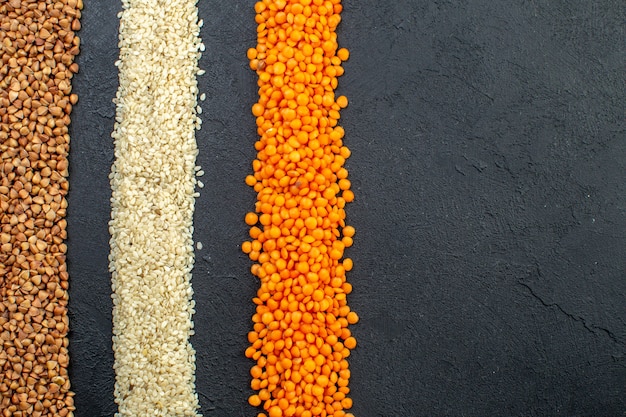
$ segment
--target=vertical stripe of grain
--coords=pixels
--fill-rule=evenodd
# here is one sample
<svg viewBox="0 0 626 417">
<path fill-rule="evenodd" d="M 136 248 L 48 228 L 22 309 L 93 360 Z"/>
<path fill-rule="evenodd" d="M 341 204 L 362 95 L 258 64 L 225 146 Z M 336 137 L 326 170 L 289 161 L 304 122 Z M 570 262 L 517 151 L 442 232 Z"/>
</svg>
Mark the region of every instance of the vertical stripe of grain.
<svg viewBox="0 0 626 417">
<path fill-rule="evenodd" d="M 192 235 L 195 192 L 196 130 L 201 126 L 196 113 L 198 91 L 196 79 L 201 48 L 196 2 L 192 0 L 124 0 L 120 20 L 119 90 L 116 97 L 117 111 L 114 133 L 115 160 L 110 177 L 112 190 L 110 231 L 111 235 L 110 269 L 112 273 L 115 369 L 116 375 L 115 400 L 119 408 L 118 416 L 197 416 L 198 400 L 195 390 L 195 352 L 188 339 L 193 333 L 194 302 L 192 298 L 191 271 L 194 260 Z"/>
<path fill-rule="evenodd" d="M 0 71 L 0 341 L 0 410 L 3 416 L 25 417 L 58 416 L 73 416 L 74 402 L 68 375 L 68 277 L 66 259 L 66 222 L 69 137 L 68 129 L 72 107 L 78 99 L 71 91 L 71 78 L 79 70 L 74 58 L 79 52 L 79 40 L 75 33 L 80 27 L 82 0 L 25 2 L 17 0 L 0 2 L 0 48 L 2 67 Z"/>
<path fill-rule="evenodd" d="M 245 215 L 252 240 L 242 243 L 242 249 L 255 263 L 250 271 L 259 278 L 260 287 L 253 301 L 256 305 L 253 330 L 247 336 L 251 345 L 245 355 L 257 362 L 251 369 L 251 388 L 257 392 L 249 397 L 250 405 L 264 407 L 259 416 L 280 417 L 352 417 L 348 384 L 350 373 L 347 359 L 357 343 L 347 326 L 358 322 L 358 316 L 348 306 L 346 297 L 353 288 L 346 280 L 346 272 L 352 269 L 352 260 L 344 257 L 344 250 L 352 245 L 355 229 L 345 223 L 345 205 L 355 199 L 344 163 L 351 153 L 344 143 L 344 130 L 338 124 L 341 109 L 349 105 L 346 96 L 334 97 L 338 79 L 344 72 L 341 63 L 349 58 L 347 49 L 338 49 L 336 30 L 342 9 L 340 0 L 265 0 L 256 2 L 257 46 L 248 50 L 249 66 L 258 73 L 259 101 L 252 106 L 260 138 L 254 145 L 258 152 L 253 164 L 254 174 L 247 177 L 246 182 L 258 193 L 255 211 Z"/>
</svg>

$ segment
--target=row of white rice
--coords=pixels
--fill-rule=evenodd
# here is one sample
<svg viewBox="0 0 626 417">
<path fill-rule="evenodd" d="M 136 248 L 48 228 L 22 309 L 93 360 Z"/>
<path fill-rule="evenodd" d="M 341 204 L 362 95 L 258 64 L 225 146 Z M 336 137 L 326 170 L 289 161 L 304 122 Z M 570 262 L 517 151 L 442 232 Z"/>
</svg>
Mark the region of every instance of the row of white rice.
<svg viewBox="0 0 626 417">
<path fill-rule="evenodd" d="M 112 194 L 110 269 L 112 273 L 113 305 L 113 342 L 116 378 L 115 399 L 120 417 L 175 416 L 198 416 L 198 399 L 195 389 L 195 352 L 188 339 L 193 333 L 194 300 L 190 279 L 194 259 L 192 219 L 195 199 L 197 146 L 194 131 L 200 127 L 197 106 L 198 87 L 196 79 L 201 47 L 196 0 L 123 0 L 119 33 L 120 60 L 116 64 L 119 69 L 119 89 L 115 101 L 117 105 L 116 125 L 112 135 L 115 143 L 115 161 L 110 175 Z"/>
</svg>

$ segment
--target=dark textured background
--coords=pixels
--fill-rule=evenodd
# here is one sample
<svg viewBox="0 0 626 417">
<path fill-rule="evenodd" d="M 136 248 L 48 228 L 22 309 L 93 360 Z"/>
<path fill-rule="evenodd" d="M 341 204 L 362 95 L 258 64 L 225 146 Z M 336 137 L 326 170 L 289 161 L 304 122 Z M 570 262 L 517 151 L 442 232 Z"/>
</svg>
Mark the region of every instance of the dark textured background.
<svg viewBox="0 0 626 417">
<path fill-rule="evenodd" d="M 622 416 L 626 414 L 626 150 L 624 118 L 624 4 L 618 0 L 389 1 L 345 0 L 338 40 L 352 52 L 339 88 L 351 101 L 342 118 L 352 156 L 347 163 L 357 200 L 347 208 L 350 223 L 358 229 L 354 247 L 348 251 L 356 266 L 348 276 L 355 288 L 349 303 L 362 317 L 353 330 L 360 344 L 350 357 L 355 416 L 360 417 L 463 416 Z M 197 254 L 193 283 L 197 302 L 195 347 L 197 351 L 197 386 L 204 416 L 228 417 L 257 415 L 247 403 L 250 361 L 243 356 L 257 282 L 249 272 L 250 262 L 238 249 L 247 232 L 242 215 L 253 207 L 255 195 L 243 182 L 254 156 L 255 126 L 249 110 L 256 97 L 256 75 L 246 67 L 245 50 L 255 44 L 254 1 L 199 1 L 206 51 L 200 65 L 208 71 L 200 80 L 201 90 L 207 94 L 198 142 L 205 186 L 195 208 L 196 239 L 205 245 Z M 118 1 L 87 1 L 83 16 L 81 70 L 73 85 L 81 100 L 73 112 L 69 222 L 69 257 L 71 277 L 71 377 L 76 395 L 77 417 L 106 417 L 114 415 L 111 337 L 111 308 L 108 263 L 109 170 L 113 159 L 112 140 L 117 51 Z"/>
</svg>

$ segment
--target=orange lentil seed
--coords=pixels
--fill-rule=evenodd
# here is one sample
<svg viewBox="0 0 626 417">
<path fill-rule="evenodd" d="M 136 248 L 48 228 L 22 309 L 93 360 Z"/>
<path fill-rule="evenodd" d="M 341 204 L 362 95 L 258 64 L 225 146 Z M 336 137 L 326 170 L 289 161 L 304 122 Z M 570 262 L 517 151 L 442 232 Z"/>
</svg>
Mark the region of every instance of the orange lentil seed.
<svg viewBox="0 0 626 417">
<path fill-rule="evenodd" d="M 338 77 L 344 73 L 341 63 L 350 57 L 347 48 L 338 49 L 336 28 L 341 20 L 341 0 L 261 0 L 256 3 L 257 46 L 247 51 L 250 67 L 258 73 L 259 100 L 252 107 L 260 139 L 254 144 L 258 155 L 252 164 L 253 172 L 244 181 L 257 192 L 256 210 L 245 215 L 251 240 L 242 243 L 242 250 L 255 262 L 250 271 L 259 278 L 260 286 L 254 299 L 256 309 L 245 355 L 257 362 L 251 369 L 251 388 L 257 392 L 249 397 L 249 404 L 265 409 L 257 416 L 270 417 L 313 416 L 354 417 L 345 411 L 352 407 L 348 386 L 349 374 L 347 358 L 358 343 L 347 327 L 358 322 L 358 315 L 350 310 L 346 298 L 353 288 L 346 280 L 346 272 L 353 268 L 352 260 L 344 257 L 345 249 L 352 246 L 355 228 L 346 224 L 345 204 L 355 199 L 344 163 L 351 153 L 343 143 L 344 131 L 338 124 L 339 111 L 349 105 L 346 96 L 334 96 Z"/>
</svg>

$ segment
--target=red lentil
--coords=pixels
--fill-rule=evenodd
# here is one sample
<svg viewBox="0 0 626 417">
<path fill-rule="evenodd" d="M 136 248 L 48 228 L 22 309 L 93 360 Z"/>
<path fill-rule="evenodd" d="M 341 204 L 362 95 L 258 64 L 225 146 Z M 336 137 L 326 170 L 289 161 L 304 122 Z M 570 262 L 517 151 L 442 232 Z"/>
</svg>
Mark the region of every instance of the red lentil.
<svg viewBox="0 0 626 417">
<path fill-rule="evenodd" d="M 246 183 L 258 193 L 255 211 L 245 215 L 252 240 L 242 243 L 242 249 L 254 262 L 250 271 L 260 279 L 260 287 L 253 301 L 257 306 L 253 318 L 253 329 L 248 335 L 249 347 L 244 354 L 257 362 L 251 369 L 251 388 L 257 392 L 248 398 L 251 405 L 264 407 L 258 417 L 311 417 L 315 416 L 354 417 L 345 411 L 352 406 L 348 386 L 349 374 L 347 358 L 357 343 L 347 326 L 358 322 L 358 315 L 348 307 L 346 297 L 353 288 L 346 280 L 346 272 L 353 268 L 352 260 L 344 257 L 345 248 L 352 246 L 355 229 L 345 223 L 345 204 L 355 199 L 344 163 L 351 153 L 343 143 L 344 131 L 338 124 L 340 110 L 349 104 L 345 96 L 336 97 L 337 78 L 344 73 L 341 63 L 350 57 L 346 48 L 338 49 L 335 29 L 341 20 L 341 0 L 261 0 L 255 4 L 258 41 L 247 53 L 251 68 L 258 73 L 259 101 L 252 106 L 260 138 L 255 144 L 257 156 L 252 165 L 255 174 L 246 177 Z"/>
</svg>

